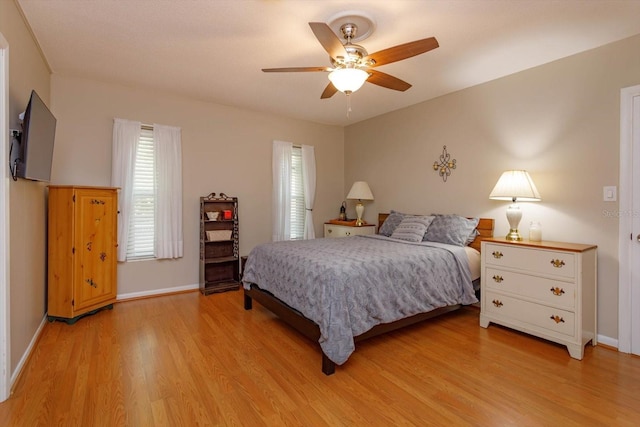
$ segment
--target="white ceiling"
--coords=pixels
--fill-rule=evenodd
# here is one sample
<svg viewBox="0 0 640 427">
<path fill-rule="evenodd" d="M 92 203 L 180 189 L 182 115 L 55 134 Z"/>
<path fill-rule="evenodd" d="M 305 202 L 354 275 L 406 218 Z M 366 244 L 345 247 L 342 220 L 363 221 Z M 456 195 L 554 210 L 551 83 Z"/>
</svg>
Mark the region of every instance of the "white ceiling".
<svg viewBox="0 0 640 427">
<path fill-rule="evenodd" d="M 206 101 L 329 124 L 347 125 L 634 35 L 640 33 L 640 0 L 376 0 L 359 1 L 333 0 L 18 0 L 54 74 L 76 76 L 156 89 Z M 352 111 L 348 119 L 346 112 L 346 96 L 340 93 L 325 101 L 319 98 L 328 81 L 326 73 L 262 73 L 261 68 L 304 66 L 330 66 L 328 56 L 313 34 L 307 22 L 326 21 L 345 11 L 363 12 L 374 19 L 376 27 L 372 35 L 359 43 L 371 53 L 410 41 L 435 36 L 440 44 L 439 49 L 377 69 L 413 84 L 407 92 L 399 92 L 367 84 L 352 96 Z"/>
</svg>

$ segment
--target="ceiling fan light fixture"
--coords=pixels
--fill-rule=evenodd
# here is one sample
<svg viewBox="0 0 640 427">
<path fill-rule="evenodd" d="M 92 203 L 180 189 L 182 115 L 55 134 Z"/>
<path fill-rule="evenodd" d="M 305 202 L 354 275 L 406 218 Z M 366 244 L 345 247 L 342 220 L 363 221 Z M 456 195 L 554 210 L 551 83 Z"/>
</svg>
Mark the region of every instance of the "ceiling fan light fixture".
<svg viewBox="0 0 640 427">
<path fill-rule="evenodd" d="M 360 89 L 369 76 L 367 72 L 361 69 L 355 68 L 341 68 L 333 71 L 327 76 L 336 89 L 344 93 L 352 93 Z"/>
</svg>

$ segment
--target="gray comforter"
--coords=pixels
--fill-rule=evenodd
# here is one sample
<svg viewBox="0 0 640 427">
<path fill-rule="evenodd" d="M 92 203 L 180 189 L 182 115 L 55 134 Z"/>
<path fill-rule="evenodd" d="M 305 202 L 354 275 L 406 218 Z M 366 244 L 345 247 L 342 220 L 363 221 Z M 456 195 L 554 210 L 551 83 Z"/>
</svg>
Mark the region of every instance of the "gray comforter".
<svg viewBox="0 0 640 427">
<path fill-rule="evenodd" d="M 429 242 L 411 243 L 376 235 L 267 243 L 255 247 L 251 252 L 246 263 L 243 278 L 243 286 L 248 289 L 252 283 L 269 292 L 319 325 L 321 335 L 319 342 L 323 351 L 329 359 L 338 364 L 344 363 L 355 349 L 354 338 L 378 324 L 390 322 L 448 305 L 477 303 L 473 288 L 466 254 L 462 247 Z"/>
</svg>

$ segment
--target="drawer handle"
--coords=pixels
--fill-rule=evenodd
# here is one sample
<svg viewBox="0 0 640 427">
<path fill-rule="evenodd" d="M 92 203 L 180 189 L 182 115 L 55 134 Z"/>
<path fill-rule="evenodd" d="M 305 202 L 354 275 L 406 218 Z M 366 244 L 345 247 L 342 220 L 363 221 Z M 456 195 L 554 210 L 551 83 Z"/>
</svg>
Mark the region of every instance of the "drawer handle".
<svg viewBox="0 0 640 427">
<path fill-rule="evenodd" d="M 557 287 L 552 287 L 550 290 L 554 295 L 559 296 L 560 296 L 566 292 L 561 288 Z"/>
<path fill-rule="evenodd" d="M 493 300 L 492 303 L 495 305 L 493 306 L 499 307 L 503 306 L 503 303 L 501 301 L 497 300 Z"/>
<path fill-rule="evenodd" d="M 495 252 L 492 252 L 493 257 L 497 259 L 499 259 L 503 257 L 503 253 L 498 251 L 493 251 Z"/>
<path fill-rule="evenodd" d="M 551 262 L 552 265 L 556 268 L 562 268 L 565 264 L 563 260 L 556 259 L 552 259 Z"/>
<path fill-rule="evenodd" d="M 555 315 L 549 316 L 551 317 L 549 318 L 553 320 L 557 323 L 555 324 L 563 323 L 565 322 L 563 318 L 561 316 Z"/>
<path fill-rule="evenodd" d="M 494 281 L 498 283 L 500 283 L 504 280 L 502 276 L 496 275 L 494 275 L 493 278 Z"/>
<path fill-rule="evenodd" d="M 327 231 L 329 234 L 332 233 L 333 229 L 329 228 L 328 230 L 327 228 Z"/>
</svg>

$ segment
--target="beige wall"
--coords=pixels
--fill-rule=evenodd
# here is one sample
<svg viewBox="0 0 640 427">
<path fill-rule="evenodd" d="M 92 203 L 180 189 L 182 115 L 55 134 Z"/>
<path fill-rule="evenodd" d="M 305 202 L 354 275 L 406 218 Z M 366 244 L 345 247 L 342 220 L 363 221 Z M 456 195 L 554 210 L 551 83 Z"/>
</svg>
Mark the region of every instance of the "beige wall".
<svg viewBox="0 0 640 427">
<path fill-rule="evenodd" d="M 11 367 L 12 374 L 22 358 L 43 319 L 46 309 L 46 219 L 45 184 L 22 180 L 10 183 L 9 217 L 10 239 L 10 327 Z M 2 0 L 0 7 L 0 30 L 9 44 L 9 128 L 19 128 L 18 114 L 25 110 L 32 89 L 35 89 L 45 102 L 49 105 L 50 83 L 48 67 L 13 1 Z M 8 151 L 10 147 L 2 147 Z"/>
<path fill-rule="evenodd" d="M 183 177 L 184 258 L 171 261 L 143 261 L 118 264 L 118 295 L 140 293 L 197 284 L 199 252 L 199 197 L 221 192 L 239 197 L 240 253 L 245 256 L 256 244 L 271 241 L 271 154 L 272 140 L 277 139 L 315 146 L 317 168 L 317 187 L 314 214 L 316 233 L 322 235 L 322 221 L 336 216 L 344 187 L 343 128 L 322 125 L 182 98 L 178 96 L 54 74 L 52 78 L 53 107 L 58 118 L 58 126 L 51 182 L 58 184 L 109 185 L 111 176 L 111 149 L 113 117 L 182 127 Z"/>
<path fill-rule="evenodd" d="M 529 171 L 541 194 L 542 202 L 521 204 L 524 212 L 520 230 L 527 237 L 530 220 L 541 221 L 544 239 L 598 244 L 598 306 L 599 334 L 617 340 L 618 302 L 618 220 L 604 213 L 617 211 L 618 202 L 602 202 L 603 186 L 618 185 L 619 163 L 620 89 L 640 83 L 640 35 L 600 48 L 349 126 L 345 132 L 345 192 L 354 180 L 368 180 L 376 200 L 367 205 L 365 215 L 372 222 L 377 212 L 393 209 L 419 213 L 458 213 L 464 215 L 496 218 L 496 236 L 506 235 L 509 227 L 504 214 L 508 203 L 490 200 L 488 196 L 501 173 L 508 169 L 525 169 Z M 458 163 L 446 184 L 431 167 L 443 151 L 443 144 Z"/>
</svg>

